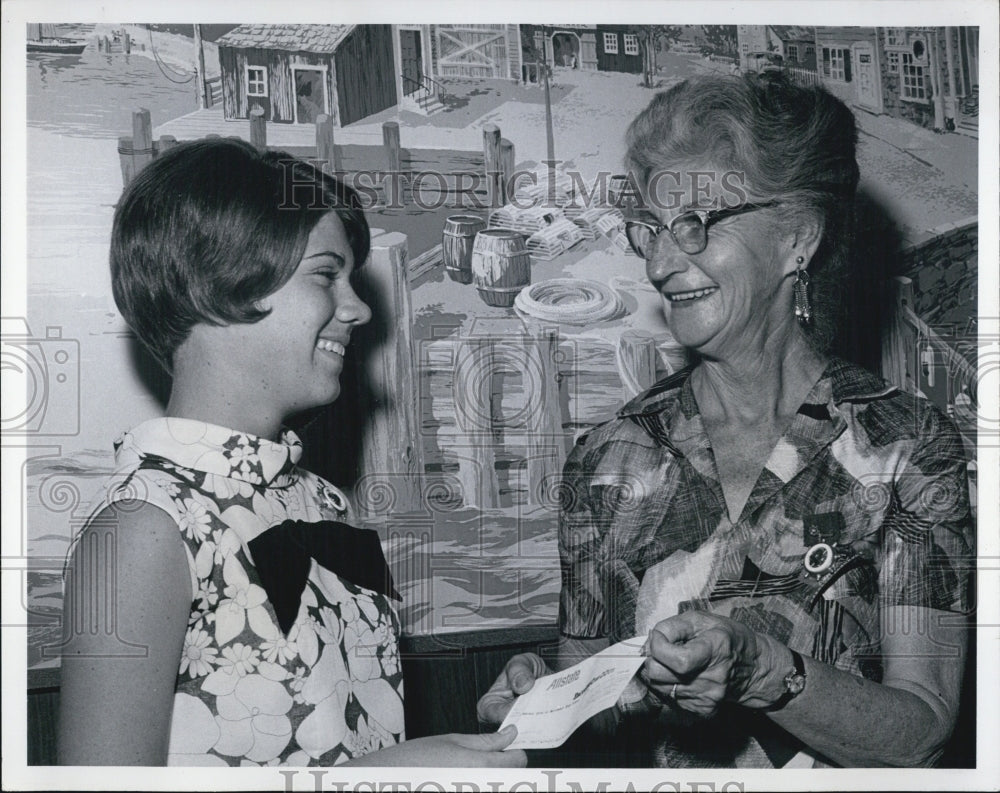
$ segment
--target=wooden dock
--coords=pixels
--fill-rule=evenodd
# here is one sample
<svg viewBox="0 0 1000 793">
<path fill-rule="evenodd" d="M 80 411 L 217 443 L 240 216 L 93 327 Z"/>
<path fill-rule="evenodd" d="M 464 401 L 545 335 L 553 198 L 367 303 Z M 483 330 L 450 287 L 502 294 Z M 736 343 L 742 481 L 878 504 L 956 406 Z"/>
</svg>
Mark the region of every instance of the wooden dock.
<svg viewBox="0 0 1000 793">
<path fill-rule="evenodd" d="M 386 111 L 359 122 L 335 129 L 337 145 L 360 145 L 383 146 L 383 123 L 387 121 L 399 121 L 401 129 L 401 145 L 407 148 L 464 151 L 481 149 L 483 144 L 483 129 L 480 125 L 457 128 L 442 127 L 427 125 L 407 125 L 406 120 L 407 112 Z M 234 136 L 250 141 L 250 120 L 228 120 L 224 119 L 222 103 L 210 108 L 199 110 L 156 126 L 153 131 L 154 137 L 169 135 L 180 141 L 203 138 L 209 135 Z M 272 147 L 300 148 L 314 146 L 316 142 L 315 124 L 296 124 L 268 123 L 267 128 L 267 144 Z"/>
</svg>

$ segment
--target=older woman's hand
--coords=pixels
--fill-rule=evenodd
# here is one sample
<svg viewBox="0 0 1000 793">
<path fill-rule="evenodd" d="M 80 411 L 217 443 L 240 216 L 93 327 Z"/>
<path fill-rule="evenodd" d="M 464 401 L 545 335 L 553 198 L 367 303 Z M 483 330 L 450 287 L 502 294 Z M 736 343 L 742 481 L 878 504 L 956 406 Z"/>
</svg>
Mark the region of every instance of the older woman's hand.
<svg viewBox="0 0 1000 793">
<path fill-rule="evenodd" d="M 682 709 L 708 717 L 714 715 L 723 701 L 731 701 L 753 708 L 764 708 L 776 702 L 784 692 L 784 675 L 793 667 L 790 650 L 771 638 L 757 633 L 742 623 L 706 612 L 691 611 L 660 621 L 651 631 L 644 650 L 648 657 L 644 669 L 650 687 L 662 698 L 672 700 Z"/>
</svg>

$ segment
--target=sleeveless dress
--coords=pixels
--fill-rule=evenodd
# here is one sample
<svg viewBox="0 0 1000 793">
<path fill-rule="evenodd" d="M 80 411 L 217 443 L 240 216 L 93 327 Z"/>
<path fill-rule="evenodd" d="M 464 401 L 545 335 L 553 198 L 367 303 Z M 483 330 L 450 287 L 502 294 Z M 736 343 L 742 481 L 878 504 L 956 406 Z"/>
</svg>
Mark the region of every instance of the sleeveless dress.
<svg viewBox="0 0 1000 793">
<path fill-rule="evenodd" d="M 388 596 L 331 572 L 314 558 L 303 558 L 304 587 L 284 629 L 251 555 L 252 542 L 271 528 L 291 525 L 300 530 L 320 532 L 358 531 L 340 522 L 350 520 L 350 507 L 344 495 L 327 481 L 296 466 L 303 450 L 297 436 L 286 430 L 279 443 L 198 421 L 165 417 L 144 422 L 115 442 L 116 469 L 99 510 L 110 503 L 140 501 L 155 505 L 173 517 L 186 549 L 190 571 L 192 604 L 177 674 L 167 765 L 334 765 L 404 740 L 403 683 L 398 651 L 399 619 Z M 350 571 L 355 560 L 348 559 L 340 569 Z"/>
</svg>

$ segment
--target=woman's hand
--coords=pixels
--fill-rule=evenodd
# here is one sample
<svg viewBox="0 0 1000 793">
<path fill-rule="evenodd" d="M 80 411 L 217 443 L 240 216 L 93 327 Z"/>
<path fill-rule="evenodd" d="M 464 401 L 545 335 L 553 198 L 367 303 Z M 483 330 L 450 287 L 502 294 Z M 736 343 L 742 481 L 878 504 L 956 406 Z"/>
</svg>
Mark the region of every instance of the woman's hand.
<svg viewBox="0 0 1000 793">
<path fill-rule="evenodd" d="M 523 768 L 526 764 L 526 756 L 523 750 L 502 751 L 517 737 L 516 727 L 511 726 L 500 732 L 489 734 L 447 734 L 409 740 L 355 759 L 345 764 L 355 766 L 492 767 Z"/>
<path fill-rule="evenodd" d="M 542 659 L 534 653 L 526 653 L 514 656 L 488 691 L 478 702 L 477 709 L 479 720 L 486 724 L 501 724 L 517 697 L 531 689 L 536 679 L 552 672 Z"/>
<path fill-rule="evenodd" d="M 744 624 L 706 612 L 690 611 L 661 621 L 651 631 L 644 650 L 648 656 L 644 670 L 651 688 L 664 700 L 673 701 L 682 709 L 708 717 L 714 715 L 723 701 L 731 701 L 753 708 L 764 708 L 776 702 L 784 692 L 784 675 L 793 668 L 790 650 L 769 637 L 756 633 Z"/>
</svg>

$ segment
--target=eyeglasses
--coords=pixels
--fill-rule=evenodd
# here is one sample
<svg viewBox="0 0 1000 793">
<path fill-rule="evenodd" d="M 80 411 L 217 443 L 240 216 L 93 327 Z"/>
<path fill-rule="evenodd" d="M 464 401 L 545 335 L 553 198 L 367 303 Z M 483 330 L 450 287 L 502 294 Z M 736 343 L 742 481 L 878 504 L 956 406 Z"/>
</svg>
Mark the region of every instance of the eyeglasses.
<svg viewBox="0 0 1000 793">
<path fill-rule="evenodd" d="M 641 220 L 630 220 L 625 223 L 626 235 L 633 250 L 639 257 L 648 258 L 652 255 L 656 241 L 662 231 L 666 231 L 681 250 L 689 254 L 697 254 L 706 249 L 708 240 L 708 228 L 719 220 L 777 205 L 778 201 L 754 203 L 747 203 L 738 207 L 715 210 L 688 210 L 676 216 L 667 225 Z"/>
</svg>

